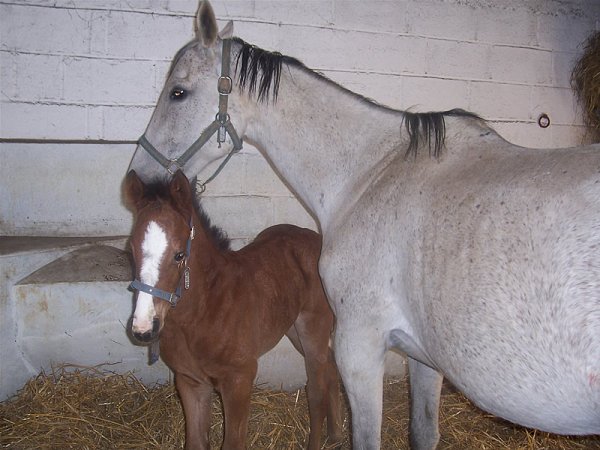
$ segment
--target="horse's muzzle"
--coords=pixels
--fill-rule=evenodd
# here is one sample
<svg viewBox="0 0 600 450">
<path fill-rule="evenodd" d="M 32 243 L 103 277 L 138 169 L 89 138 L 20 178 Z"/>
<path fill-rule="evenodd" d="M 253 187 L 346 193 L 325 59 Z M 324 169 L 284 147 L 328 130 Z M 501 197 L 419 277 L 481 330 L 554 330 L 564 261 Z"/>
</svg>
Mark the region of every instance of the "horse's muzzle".
<svg viewBox="0 0 600 450">
<path fill-rule="evenodd" d="M 152 329 L 144 332 L 136 332 L 132 330 L 132 334 L 135 340 L 143 344 L 147 344 L 153 342 L 158 339 L 160 327 L 160 321 L 158 317 L 154 317 L 152 324 Z"/>
</svg>

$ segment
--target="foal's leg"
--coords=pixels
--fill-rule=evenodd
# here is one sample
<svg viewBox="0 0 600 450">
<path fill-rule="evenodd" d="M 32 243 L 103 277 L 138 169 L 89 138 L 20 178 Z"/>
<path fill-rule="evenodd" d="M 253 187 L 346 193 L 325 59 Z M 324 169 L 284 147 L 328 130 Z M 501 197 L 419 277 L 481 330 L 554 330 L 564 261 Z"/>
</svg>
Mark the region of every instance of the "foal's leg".
<svg viewBox="0 0 600 450">
<path fill-rule="evenodd" d="M 340 321 L 338 316 L 335 333 L 334 348 L 335 357 L 346 390 L 351 409 L 353 450 L 378 450 L 380 446 L 380 439 L 382 417 L 383 376 L 384 372 L 384 357 L 386 349 L 385 338 L 373 328 L 368 327 L 363 324 L 354 324 L 347 326 Z"/>
<path fill-rule="evenodd" d="M 175 383 L 182 403 L 185 417 L 185 423 L 186 435 L 185 448 L 189 450 L 203 449 L 209 449 L 209 435 L 211 415 L 211 408 L 212 394 L 214 390 L 212 386 L 205 383 L 201 383 L 181 375 L 176 375 Z"/>
<path fill-rule="evenodd" d="M 331 320 L 324 318 L 322 312 L 303 312 L 299 316 L 293 327 L 288 331 L 287 336 L 299 352 L 304 356 L 307 375 L 307 394 L 310 422 L 310 431 L 308 449 L 319 449 L 321 445 L 321 433 L 324 420 L 327 416 L 327 429 L 330 444 L 340 442 L 342 438 L 340 387 L 338 374 L 332 354 L 329 348 L 329 338 L 332 325 Z"/>
<path fill-rule="evenodd" d="M 440 397 L 443 377 L 440 373 L 426 365 L 408 357 L 411 395 L 410 424 L 410 440 L 412 450 L 431 450 L 436 448 L 439 440 L 439 431 L 438 426 Z"/>
<path fill-rule="evenodd" d="M 219 388 L 222 398 L 224 413 L 224 435 L 223 450 L 238 450 L 246 448 L 246 441 L 251 393 L 257 369 L 257 363 L 256 361 L 249 367 L 234 369 L 219 382 Z"/>
</svg>

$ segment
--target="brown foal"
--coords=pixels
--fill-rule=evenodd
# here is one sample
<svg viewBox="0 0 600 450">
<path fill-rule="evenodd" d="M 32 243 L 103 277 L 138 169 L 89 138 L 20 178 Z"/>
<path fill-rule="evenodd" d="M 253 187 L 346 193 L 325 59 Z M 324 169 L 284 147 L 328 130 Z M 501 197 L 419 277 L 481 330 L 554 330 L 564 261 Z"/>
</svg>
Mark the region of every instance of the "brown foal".
<svg viewBox="0 0 600 450">
<path fill-rule="evenodd" d="M 258 358 L 273 348 L 285 334 L 305 359 L 310 424 L 309 449 L 320 449 L 323 423 L 326 417 L 329 442 L 339 442 L 341 438 L 340 400 L 338 372 L 329 345 L 334 319 L 317 272 L 322 238 L 314 231 L 290 225 L 273 226 L 260 233 L 253 242 L 238 251 L 232 251 L 195 202 L 189 181 L 182 172 L 177 172 L 169 184 L 145 185 L 132 170 L 125 180 L 125 193 L 136 214 L 131 240 L 138 293 L 132 325 L 133 336 L 144 344 L 160 339 L 162 358 L 175 374 L 175 383 L 184 409 L 186 425 L 186 449 L 208 449 L 212 394 L 215 389 L 221 394 L 225 422 L 223 449 L 245 449 L 251 390 L 256 375 Z"/>
</svg>

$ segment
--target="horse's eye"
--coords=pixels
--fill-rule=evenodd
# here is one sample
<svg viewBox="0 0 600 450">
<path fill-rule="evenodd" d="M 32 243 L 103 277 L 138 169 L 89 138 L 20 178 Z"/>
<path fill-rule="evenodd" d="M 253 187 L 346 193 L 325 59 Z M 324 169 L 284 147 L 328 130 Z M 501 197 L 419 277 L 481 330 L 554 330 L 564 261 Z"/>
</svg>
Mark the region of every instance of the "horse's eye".
<svg viewBox="0 0 600 450">
<path fill-rule="evenodd" d="M 174 88 L 171 93 L 170 96 L 172 100 L 183 100 L 186 94 L 186 92 L 184 89 L 177 87 L 178 88 Z"/>
<path fill-rule="evenodd" d="M 176 262 L 179 262 L 183 261 L 185 257 L 185 253 L 183 252 L 178 252 L 175 256 L 174 258 Z"/>
</svg>

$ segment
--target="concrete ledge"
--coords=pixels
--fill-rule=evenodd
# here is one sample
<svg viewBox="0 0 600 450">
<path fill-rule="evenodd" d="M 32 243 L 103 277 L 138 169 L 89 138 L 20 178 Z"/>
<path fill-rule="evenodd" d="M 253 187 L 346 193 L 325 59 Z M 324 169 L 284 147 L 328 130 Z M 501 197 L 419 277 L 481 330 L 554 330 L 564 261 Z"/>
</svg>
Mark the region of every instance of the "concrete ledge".
<svg viewBox="0 0 600 450">
<path fill-rule="evenodd" d="M 133 344 L 125 331 L 133 310 L 133 294 L 126 289 L 133 276 L 130 258 L 125 249 L 126 237 L 95 239 L 87 238 L 0 238 L 0 255 L 2 283 L 0 291 L 0 401 L 10 397 L 31 377 L 43 370 L 50 371 L 53 365 L 95 366 L 102 365 L 117 373 L 133 372 L 145 383 L 166 382 L 172 379 L 172 375 L 162 360 L 149 367 L 147 348 Z M 282 339 L 276 347 L 260 359 L 256 383 L 269 387 L 293 390 L 304 385 L 306 381 L 304 361 L 287 339 Z M 388 373 L 399 375 L 405 373 L 404 358 L 390 352 L 387 365 Z"/>
</svg>

